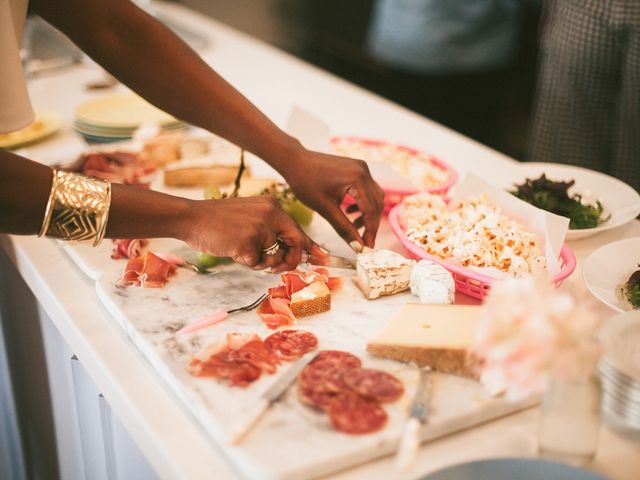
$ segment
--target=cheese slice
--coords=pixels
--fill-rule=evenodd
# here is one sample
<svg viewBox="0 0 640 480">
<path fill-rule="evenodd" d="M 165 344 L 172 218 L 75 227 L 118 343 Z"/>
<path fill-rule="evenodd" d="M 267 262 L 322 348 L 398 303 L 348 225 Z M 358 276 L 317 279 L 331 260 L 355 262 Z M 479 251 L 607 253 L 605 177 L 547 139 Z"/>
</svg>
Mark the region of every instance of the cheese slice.
<svg viewBox="0 0 640 480">
<path fill-rule="evenodd" d="M 477 378 L 477 372 L 469 352 L 473 345 L 476 327 L 479 316 L 480 307 L 469 305 L 431 305 L 407 304 L 367 345 L 367 351 L 373 355 L 405 362 L 413 362 L 421 366 L 429 366 L 435 371 Z"/>
<path fill-rule="evenodd" d="M 357 255 L 356 261 L 357 267 L 357 273 L 356 282 L 364 294 L 369 299 L 374 299 L 384 295 L 392 295 L 408 289 L 410 284 L 411 271 L 415 261 L 408 259 L 397 253 L 389 250 L 374 250 L 368 249 Z"/>
<path fill-rule="evenodd" d="M 453 277 L 450 272 L 438 263 L 428 260 L 420 260 L 413 268 L 410 283 L 411 293 L 419 298 L 420 302 L 424 304 L 452 304 L 454 301 L 455 289 L 455 285 Z"/>
</svg>

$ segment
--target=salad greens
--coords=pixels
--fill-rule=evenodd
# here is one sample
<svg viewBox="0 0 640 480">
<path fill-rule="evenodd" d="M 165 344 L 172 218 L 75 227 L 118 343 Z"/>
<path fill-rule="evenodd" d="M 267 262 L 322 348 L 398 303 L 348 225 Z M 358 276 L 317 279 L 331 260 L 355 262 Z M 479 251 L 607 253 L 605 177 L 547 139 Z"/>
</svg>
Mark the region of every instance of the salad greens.
<svg viewBox="0 0 640 480">
<path fill-rule="evenodd" d="M 636 270 L 629 278 L 627 282 L 622 286 L 622 292 L 624 296 L 629 302 L 634 309 L 640 308 L 640 270 Z M 640 264 L 637 265 L 640 267 Z"/>
<path fill-rule="evenodd" d="M 575 179 L 567 182 L 554 181 L 547 178 L 543 173 L 538 179 L 526 179 L 522 185 L 515 185 L 516 189 L 510 192 L 519 198 L 537 207 L 570 219 L 569 229 L 579 229 L 594 228 L 606 221 L 609 217 L 603 218 L 603 207 L 600 201 L 590 204 L 584 203 L 581 195 L 575 193 L 570 195 L 568 191 L 575 183 Z"/>
</svg>

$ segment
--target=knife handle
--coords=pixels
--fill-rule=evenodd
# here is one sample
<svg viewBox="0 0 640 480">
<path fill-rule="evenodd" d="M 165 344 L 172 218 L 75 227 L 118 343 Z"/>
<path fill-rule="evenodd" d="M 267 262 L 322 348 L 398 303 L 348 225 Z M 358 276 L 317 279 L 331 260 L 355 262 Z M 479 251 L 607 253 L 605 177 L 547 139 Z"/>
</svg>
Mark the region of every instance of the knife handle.
<svg viewBox="0 0 640 480">
<path fill-rule="evenodd" d="M 260 398 L 257 405 L 253 408 L 239 421 L 234 424 L 229 431 L 228 436 L 228 443 L 233 444 L 239 444 L 243 439 L 266 412 L 270 406 L 270 402 L 264 398 Z"/>
<path fill-rule="evenodd" d="M 419 432 L 421 424 L 419 420 L 415 418 L 409 418 L 405 424 L 403 435 L 398 449 L 395 461 L 395 465 L 397 469 L 406 470 L 410 468 L 414 461 L 420 444 Z"/>
</svg>

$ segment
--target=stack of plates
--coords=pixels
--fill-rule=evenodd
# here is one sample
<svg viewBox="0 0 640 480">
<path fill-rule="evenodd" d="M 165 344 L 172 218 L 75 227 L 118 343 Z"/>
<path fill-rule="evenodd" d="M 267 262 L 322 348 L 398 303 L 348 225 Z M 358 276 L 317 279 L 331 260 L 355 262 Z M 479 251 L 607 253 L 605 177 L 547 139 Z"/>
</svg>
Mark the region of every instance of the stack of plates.
<svg viewBox="0 0 640 480">
<path fill-rule="evenodd" d="M 166 130 L 176 130 L 185 128 L 185 124 L 153 106 L 141 98 L 133 94 L 123 94 L 114 96 L 105 97 L 83 103 L 75 109 L 74 129 L 84 137 L 87 141 L 101 143 L 125 140 L 131 138 L 133 132 L 141 126 L 150 124 L 159 126 Z"/>
<path fill-rule="evenodd" d="M 603 401 L 602 406 L 605 413 L 614 417 L 623 424 L 631 428 L 640 429 L 640 312 L 635 311 L 621 314 L 612 318 L 603 330 L 602 339 L 605 351 L 605 355 L 599 364 L 598 368 L 602 383 L 603 391 Z"/>
</svg>

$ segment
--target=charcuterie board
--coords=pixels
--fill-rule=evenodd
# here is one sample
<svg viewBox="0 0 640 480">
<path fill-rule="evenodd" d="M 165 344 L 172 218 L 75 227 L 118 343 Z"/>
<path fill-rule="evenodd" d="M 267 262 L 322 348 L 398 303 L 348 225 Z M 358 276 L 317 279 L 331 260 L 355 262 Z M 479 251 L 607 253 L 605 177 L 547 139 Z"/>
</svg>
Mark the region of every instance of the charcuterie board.
<svg viewBox="0 0 640 480">
<path fill-rule="evenodd" d="M 274 375 L 266 375 L 246 388 L 230 387 L 212 379 L 191 377 L 186 367 L 191 357 L 209 343 L 219 341 L 229 332 L 253 332 L 264 338 L 271 333 L 254 311 L 235 314 L 220 324 L 191 334 L 179 335 L 175 333 L 184 323 L 196 320 L 217 309 L 240 306 L 251 302 L 269 287 L 276 285 L 279 280 L 275 275 L 258 272 L 236 265 L 223 265 L 217 275 L 202 276 L 181 268 L 164 289 L 116 286 L 121 269 L 106 270 L 97 283 L 98 296 L 130 339 L 216 443 L 224 444 L 229 430 L 252 408 L 258 396 L 273 383 L 288 366 L 284 364 Z M 324 414 L 313 411 L 298 400 L 296 387 L 292 386 L 283 400 L 272 407 L 241 444 L 222 449 L 247 478 L 303 479 L 317 477 L 393 452 L 399 441 L 407 406 L 417 382 L 417 372 L 410 366 L 369 356 L 365 351 L 365 343 L 412 297 L 407 293 L 371 301 L 366 301 L 350 279 L 346 279 L 344 287 L 333 295 L 331 312 L 300 319 L 294 327 L 312 332 L 319 338 L 319 348 L 347 350 L 359 356 L 364 366 L 388 371 L 403 381 L 407 393 L 399 402 L 385 406 L 390 420 L 382 431 L 370 435 L 353 436 L 335 432 Z M 533 404 L 533 400 L 515 404 L 490 397 L 478 383 L 454 376 L 433 374 L 430 423 L 422 430 L 422 440 L 433 439 L 517 411 Z M 177 242 L 173 253 L 185 254 Z M 123 262 L 113 262 L 123 267 Z"/>
</svg>

